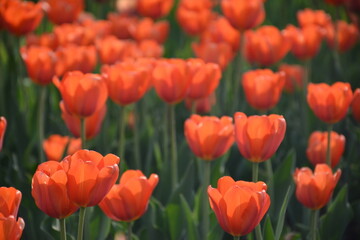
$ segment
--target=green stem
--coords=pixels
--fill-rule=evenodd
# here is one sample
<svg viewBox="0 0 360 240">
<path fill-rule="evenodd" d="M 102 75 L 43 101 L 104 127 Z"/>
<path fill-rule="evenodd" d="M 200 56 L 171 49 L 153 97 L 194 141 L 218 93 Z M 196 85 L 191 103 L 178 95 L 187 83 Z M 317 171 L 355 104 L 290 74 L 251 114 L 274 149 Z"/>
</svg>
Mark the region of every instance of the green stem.
<svg viewBox="0 0 360 240">
<path fill-rule="evenodd" d="M 240 32 L 240 51 L 236 60 L 235 59 L 235 64 L 234 68 L 235 68 L 233 79 L 234 92 L 233 105 L 232 112 L 235 112 L 237 109 L 238 104 L 239 100 L 240 82 L 241 75 L 243 70 L 242 65 L 245 61 L 245 53 L 244 55 L 245 47 L 245 36 L 244 32 Z"/>
<path fill-rule="evenodd" d="M 44 140 L 44 126 L 45 110 L 46 96 L 46 92 L 47 88 L 45 86 L 41 86 L 40 93 L 39 105 L 38 116 L 38 122 L 39 140 L 39 156 L 40 162 L 44 162 L 44 157 L 42 145 Z"/>
<path fill-rule="evenodd" d="M 131 240 L 132 236 L 132 228 L 133 222 L 128 222 L 127 227 L 128 227 L 127 236 L 127 240 Z"/>
<path fill-rule="evenodd" d="M 236 240 L 240 240 L 240 236 L 233 236 L 233 239 Z"/>
<path fill-rule="evenodd" d="M 170 114 L 170 126 L 171 150 L 171 163 L 172 183 L 172 187 L 174 190 L 176 186 L 178 181 L 178 173 L 177 156 L 176 129 L 175 109 L 175 105 L 168 105 L 169 110 Z"/>
<path fill-rule="evenodd" d="M 319 211 L 317 210 L 312 210 L 311 213 L 311 227 L 310 231 L 311 229 L 310 235 L 311 233 L 311 237 L 310 239 L 312 240 L 316 240 L 317 225 L 318 219 L 318 215 Z"/>
<path fill-rule="evenodd" d="M 252 180 L 253 182 L 257 182 L 258 181 L 258 177 L 259 163 L 255 162 L 252 162 Z"/>
<path fill-rule="evenodd" d="M 120 115 L 119 120 L 120 118 L 119 125 L 119 138 L 118 153 L 119 157 L 123 160 L 121 161 L 124 162 L 124 155 L 125 137 L 126 117 L 126 108 L 125 106 L 121 106 L 120 109 Z"/>
<path fill-rule="evenodd" d="M 163 158 L 161 158 L 166 160 L 169 159 L 169 150 L 168 152 L 169 144 L 169 124 L 170 126 L 169 120 L 170 122 L 169 113 L 168 104 L 166 104 L 166 108 L 164 112 L 165 112 L 164 116 L 163 133 Z"/>
<path fill-rule="evenodd" d="M 267 179 L 268 193 L 272 200 L 273 195 L 274 197 L 273 188 L 273 170 L 271 160 L 271 158 L 267 160 L 266 159 L 265 164 L 267 175 L 268 181 Z"/>
<path fill-rule="evenodd" d="M 261 240 L 263 239 L 262 234 L 261 227 L 261 223 L 260 223 L 256 226 L 255 231 L 256 240 Z"/>
<path fill-rule="evenodd" d="M 84 221 L 85 220 L 86 208 L 84 207 L 80 207 L 79 218 L 78 229 L 77 240 L 83 240 Z"/>
<path fill-rule="evenodd" d="M 332 124 L 328 124 L 327 135 L 327 145 L 326 158 L 326 162 L 330 167 L 332 166 L 331 163 L 331 138 Z"/>
<path fill-rule="evenodd" d="M 60 228 L 61 240 L 66 240 L 67 236 L 66 238 L 66 229 L 65 218 L 63 218 L 59 220 L 60 222 Z"/>
<path fill-rule="evenodd" d="M 81 118 L 81 137 L 82 145 L 82 149 L 86 149 L 86 118 Z"/>
<path fill-rule="evenodd" d="M 202 233 L 203 238 L 201 239 L 207 239 L 207 237 L 209 230 L 209 201 L 207 195 L 207 189 L 210 184 L 211 163 L 210 161 L 203 160 L 204 173 L 203 176 L 203 195 L 202 199 L 203 203 L 203 210 L 202 215 L 203 213 L 202 220 L 203 225 L 202 228 Z"/>
<path fill-rule="evenodd" d="M 304 64 L 305 71 L 303 85 L 303 91 L 302 112 L 302 119 L 304 127 L 304 135 L 305 133 L 304 139 L 308 139 L 309 132 L 308 125 L 308 113 L 307 94 L 307 88 L 310 81 L 311 69 L 311 60 L 306 60 Z"/>
<path fill-rule="evenodd" d="M 134 111 L 134 155 L 136 167 L 137 169 L 141 169 L 140 159 L 139 140 L 139 134 L 138 117 L 137 104 L 135 104 Z"/>
</svg>

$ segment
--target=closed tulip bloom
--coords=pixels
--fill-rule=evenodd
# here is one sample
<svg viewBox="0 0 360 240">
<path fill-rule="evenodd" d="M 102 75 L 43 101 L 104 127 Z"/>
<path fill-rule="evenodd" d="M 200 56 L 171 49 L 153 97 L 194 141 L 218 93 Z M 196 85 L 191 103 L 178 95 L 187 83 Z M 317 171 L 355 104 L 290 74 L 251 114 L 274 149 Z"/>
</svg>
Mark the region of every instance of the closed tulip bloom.
<svg viewBox="0 0 360 240">
<path fill-rule="evenodd" d="M 6 130 L 7 124 L 6 118 L 1 116 L 0 119 L 0 151 L 2 150 L 3 142 Z"/>
<path fill-rule="evenodd" d="M 131 60 L 127 60 L 110 66 L 104 66 L 101 70 L 104 79 L 107 85 L 109 96 L 114 102 L 122 106 L 128 105 L 138 101 L 142 98 L 148 89 L 151 79 L 151 74 L 152 70 L 150 65 L 145 62 L 135 61 Z"/>
<path fill-rule="evenodd" d="M 86 129 L 85 133 L 86 139 L 91 139 L 96 136 L 99 132 L 101 128 L 103 120 L 105 116 L 107 108 L 105 103 L 102 108 L 94 113 L 94 114 L 90 116 L 85 118 L 85 125 Z M 61 113 L 62 118 L 70 131 L 74 136 L 78 138 L 80 137 L 81 125 L 81 121 L 79 117 L 71 114 L 66 110 L 63 102 L 60 102 L 60 107 L 62 114 Z"/>
<path fill-rule="evenodd" d="M 315 131 L 311 134 L 308 142 L 308 146 L 306 152 L 307 157 L 311 163 L 315 166 L 320 163 L 326 163 L 326 158 L 328 139 L 328 132 Z M 345 149 L 345 137 L 333 131 L 331 133 L 330 151 L 331 167 L 333 168 L 337 166 L 342 156 Z"/>
<path fill-rule="evenodd" d="M 83 207 L 89 207 L 97 205 L 105 196 L 110 190 L 117 180 L 119 173 L 118 165 L 120 161 L 119 157 L 112 154 L 109 154 L 103 157 L 102 155 L 94 151 L 84 150 L 80 150 L 75 153 L 66 157 L 63 161 L 65 171 L 66 171 L 68 179 L 67 185 L 67 189 L 70 200 L 78 206 Z"/>
<path fill-rule="evenodd" d="M 145 17 L 149 17 L 155 19 L 166 16 L 170 11 L 175 1 L 171 0 L 137 0 L 137 10 L 141 15 Z"/>
<path fill-rule="evenodd" d="M 253 28 L 259 25 L 264 21 L 265 17 L 265 13 L 263 0 L 254 0 L 250 1 L 246 0 L 221 0 L 221 7 L 224 15 L 235 28 L 241 31 L 243 31 L 248 29 Z"/>
<path fill-rule="evenodd" d="M 319 119 L 327 123 L 333 124 L 340 121 L 345 117 L 352 100 L 353 94 L 349 83 L 340 82 L 336 82 L 331 86 L 325 83 L 321 83 L 317 84 L 311 83 L 308 86 L 307 102 L 314 113 Z"/>
<path fill-rule="evenodd" d="M 26 45 L 27 47 L 34 46 L 40 46 L 49 48 L 52 50 L 56 50 L 58 46 L 58 43 L 54 33 L 45 33 L 38 35 L 36 35 L 32 33 L 26 35 Z"/>
<path fill-rule="evenodd" d="M 24 227 L 25 227 L 25 223 L 23 219 L 19 217 L 17 221 L 15 216 L 12 215 L 7 217 L 0 213 L 0 239 L 19 240 L 21 237 Z"/>
<path fill-rule="evenodd" d="M 266 193 L 267 185 L 263 182 L 257 182 L 257 183 L 242 181 L 234 181 L 230 176 L 226 176 L 219 179 L 217 184 L 217 188 L 208 187 L 208 193 L 210 205 L 215 214 L 220 225 L 224 231 L 234 236 L 243 236 L 253 231 L 253 230 L 261 221 L 265 214 L 268 210 L 270 205 L 270 196 Z"/>
<path fill-rule="evenodd" d="M 62 136 L 57 134 L 53 134 L 43 141 L 43 149 L 48 160 L 59 161 L 61 161 L 64 155 L 66 148 L 66 155 L 69 155 L 75 153 L 76 151 L 81 149 L 81 140 L 80 138 L 74 139 L 76 138 L 71 138 L 67 136 Z"/>
<path fill-rule="evenodd" d="M 32 195 L 38 208 L 45 213 L 51 217 L 61 219 L 65 218 L 69 216 L 75 212 L 79 208 L 75 204 L 71 202 L 68 196 L 67 189 L 68 177 L 64 169 L 64 164 L 59 162 L 53 161 L 48 161 L 39 165 L 32 179 Z"/>
<path fill-rule="evenodd" d="M 136 25 L 133 25 L 129 26 L 129 31 L 131 35 L 136 41 L 149 40 L 154 40 L 161 44 L 164 43 L 167 38 L 169 30 L 169 23 L 166 21 L 161 21 L 155 22 L 150 18 L 145 18 L 139 21 L 138 21 Z"/>
<path fill-rule="evenodd" d="M 334 49 L 336 48 L 339 51 L 343 52 L 348 50 L 354 46 L 357 42 L 359 38 L 359 31 L 357 27 L 353 24 L 349 24 L 344 21 L 339 21 L 335 22 L 336 26 L 335 28 L 334 24 L 329 24 L 327 28 L 326 35 L 327 42 L 330 47 Z"/>
<path fill-rule="evenodd" d="M 251 63 L 255 63 L 264 66 L 269 66 L 276 63 L 282 59 L 283 59 L 290 49 L 290 44 L 280 31 L 276 27 L 272 26 L 263 26 L 254 31 L 250 30 L 246 32 L 245 51 L 247 60 Z"/>
<path fill-rule="evenodd" d="M 153 40 L 144 40 L 139 43 L 138 44 L 138 48 L 141 53 L 142 57 L 147 58 L 160 58 L 163 56 L 164 52 L 164 47 L 157 42 Z"/>
<path fill-rule="evenodd" d="M 47 10 L 47 15 L 49 19 L 52 23 L 57 24 L 71 23 L 75 21 L 83 10 L 84 10 L 84 0 L 46 0 L 47 5 L 48 3 Z"/>
<path fill-rule="evenodd" d="M 215 93 L 212 94 L 206 97 L 196 100 L 195 100 L 188 98 L 185 99 L 185 104 L 187 109 L 192 110 L 194 104 L 195 106 L 195 112 L 198 113 L 209 113 L 211 110 L 212 106 L 216 104 L 216 98 Z"/>
<path fill-rule="evenodd" d="M 88 117 L 94 114 L 95 112 L 100 110 L 106 102 L 108 95 L 107 87 L 100 75 L 96 74 L 84 74 L 78 71 L 74 71 L 66 73 L 61 82 L 56 76 L 53 80 L 54 84 L 59 90 L 63 99 L 66 110 L 71 114 L 81 117 Z"/>
<path fill-rule="evenodd" d="M 354 94 L 353 99 L 351 104 L 352 114 L 354 118 L 357 122 L 360 122 L 360 88 L 357 88 L 354 92 Z"/>
<path fill-rule="evenodd" d="M 18 36 L 25 35 L 33 31 L 37 28 L 41 21 L 43 16 L 42 5 L 41 3 L 35 3 L 28 1 L 10 0 L 12 1 L 6 1 L 0 10 L 6 28 L 12 33 Z"/>
<path fill-rule="evenodd" d="M 90 28 L 77 24 L 64 24 L 56 26 L 55 25 L 54 30 L 53 30 L 58 43 L 60 46 L 75 45 L 93 45 L 96 37 L 96 33 L 94 29 Z"/>
<path fill-rule="evenodd" d="M 185 121 L 184 128 L 184 133 L 187 141 L 191 149 L 196 156 L 204 160 L 210 161 L 215 159 L 221 156 L 227 152 L 234 142 L 234 127 L 233 122 L 231 117 L 224 116 L 220 118 L 220 119 L 214 116 L 206 116 L 202 117 L 198 115 L 194 114 L 190 118 Z"/>
<path fill-rule="evenodd" d="M 117 38 L 114 36 L 110 35 L 102 39 L 97 40 L 96 43 L 97 49 L 100 59 L 101 63 L 106 64 L 113 64 L 124 59 L 124 53 L 131 43 L 130 41 L 121 40 Z"/>
<path fill-rule="evenodd" d="M 29 77 L 36 83 L 40 85 L 46 85 L 51 83 L 52 79 L 55 75 L 55 73 L 57 62 L 57 58 L 55 53 L 50 48 L 33 46 L 26 48 L 24 47 L 20 49 L 21 55 L 25 63 Z"/>
<path fill-rule="evenodd" d="M 211 9 L 213 4 L 210 0 L 200 0 L 196 1 L 190 0 L 181 0 L 176 12 L 177 21 L 185 32 L 190 35 L 196 35 L 201 33 L 206 27 L 209 23 L 212 17 L 212 13 Z"/>
<path fill-rule="evenodd" d="M 339 168 L 333 175 L 332 169 L 326 164 L 316 164 L 314 174 L 310 168 L 304 167 L 300 169 L 296 169 L 293 176 L 296 186 L 296 196 L 299 202 L 303 204 L 304 206 L 313 210 L 319 209 L 325 206 L 328 202 L 332 194 L 341 175 L 341 171 Z"/>
<path fill-rule="evenodd" d="M 12 187 L 0 187 L 0 212 L 3 216 L 4 217 L 8 217 L 12 215 L 16 217 L 17 216 L 22 196 L 21 192 L 18 190 Z"/>
<path fill-rule="evenodd" d="M 315 10 L 307 8 L 308 9 L 300 10 L 297 13 L 297 20 L 300 26 L 301 27 L 305 27 L 309 25 L 316 25 L 322 28 L 324 28 L 329 24 L 331 23 L 331 16 L 328 14 L 323 10 Z"/>
<path fill-rule="evenodd" d="M 138 18 L 135 17 L 130 15 L 109 13 L 108 18 L 111 24 L 111 33 L 120 39 L 129 39 L 131 38 L 131 34 L 129 30 L 129 29 L 132 25 L 136 25 Z"/>
<path fill-rule="evenodd" d="M 191 81 L 187 95 L 188 98 L 194 99 L 198 99 L 203 98 L 208 96 L 214 92 L 218 86 L 221 78 L 221 70 L 218 64 L 211 63 L 206 63 L 201 59 L 188 59 L 187 61 L 189 72 L 189 76 L 191 79 Z"/>
<path fill-rule="evenodd" d="M 157 61 L 156 65 L 153 71 L 153 82 L 155 90 L 160 98 L 164 101 L 169 104 L 175 104 L 183 100 L 187 94 L 190 83 L 190 81 L 187 64 L 185 60 L 181 59 L 163 59 Z"/>
<path fill-rule="evenodd" d="M 244 89 L 246 99 L 249 104 L 254 108 L 263 111 L 269 110 L 273 108 L 278 102 L 281 96 L 282 90 L 285 83 L 285 76 L 283 72 L 274 73 L 269 69 L 259 69 L 246 72 L 242 78 L 242 85 Z"/>
<path fill-rule="evenodd" d="M 278 67 L 280 72 L 284 72 L 285 76 L 285 79 L 284 90 L 290 93 L 293 93 L 295 89 L 302 89 L 305 73 L 304 67 L 300 66 L 302 65 L 296 65 L 282 64 Z"/>
<path fill-rule="evenodd" d="M 157 174 L 151 174 L 149 179 L 146 178 L 143 173 L 139 170 L 126 170 L 122 175 L 120 179 L 119 184 L 115 184 L 105 198 L 100 202 L 99 206 L 106 215 L 110 218 L 115 221 L 123 221 L 130 222 L 136 220 L 142 216 L 147 209 L 150 198 L 153 191 L 157 184 L 158 184 L 159 178 Z"/>
<path fill-rule="evenodd" d="M 285 135 L 286 127 L 286 122 L 283 116 L 274 114 L 269 115 L 255 116 L 251 116 L 247 117 L 244 113 L 240 112 L 236 112 L 234 116 L 235 124 L 235 139 L 239 150 L 243 157 L 252 162 L 262 162 L 267 160 L 271 158 L 276 151 L 280 145 Z"/>
</svg>

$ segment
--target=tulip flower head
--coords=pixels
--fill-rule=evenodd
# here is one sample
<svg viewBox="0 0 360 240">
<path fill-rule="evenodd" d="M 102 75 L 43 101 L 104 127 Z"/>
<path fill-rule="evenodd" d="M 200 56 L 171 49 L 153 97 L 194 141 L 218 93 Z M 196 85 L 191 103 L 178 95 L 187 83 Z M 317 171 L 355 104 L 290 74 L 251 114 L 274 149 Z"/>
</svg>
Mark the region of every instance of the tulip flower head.
<svg viewBox="0 0 360 240">
<path fill-rule="evenodd" d="M 353 99 L 351 104 L 352 114 L 354 118 L 357 122 L 360 122 L 360 88 L 357 88 L 354 93 Z"/>
<path fill-rule="evenodd" d="M 174 0 L 137 0 L 137 10 L 142 16 L 154 18 L 155 19 L 166 16 L 170 11 L 174 3 Z"/>
<path fill-rule="evenodd" d="M 344 118 L 352 101 L 353 95 L 350 84 L 342 82 L 337 82 L 330 86 L 325 83 L 321 83 L 317 84 L 311 83 L 308 86 L 307 102 L 314 113 L 319 119 L 327 123 L 332 124 L 338 122 Z"/>
<path fill-rule="evenodd" d="M 225 176 L 218 180 L 217 188 L 208 187 L 208 193 L 210 205 L 215 214 L 220 225 L 224 231 L 234 236 L 244 236 L 251 232 L 260 222 L 269 208 L 270 204 L 270 196 L 266 193 L 267 187 L 264 182 L 257 182 L 257 183 L 241 181 L 234 181 L 230 176 Z"/>
<path fill-rule="evenodd" d="M 262 162 L 268 160 L 276 151 L 280 145 L 285 135 L 286 127 L 286 122 L 283 116 L 272 114 L 268 116 L 267 115 L 259 116 L 251 116 L 247 117 L 244 113 L 240 112 L 236 112 L 234 116 L 235 124 L 235 139 L 239 150 L 243 157 L 252 162 Z"/>
<path fill-rule="evenodd" d="M 47 15 L 50 21 L 56 24 L 71 23 L 75 21 L 83 10 L 84 10 L 84 0 L 46 0 L 47 6 Z"/>
<path fill-rule="evenodd" d="M 299 24 L 302 28 L 307 26 L 310 25 L 316 25 L 322 28 L 324 28 L 329 24 L 331 24 L 331 16 L 324 11 L 322 10 L 315 10 L 307 8 L 308 9 L 301 10 L 297 12 L 297 19 Z"/>
<path fill-rule="evenodd" d="M 144 214 L 147 209 L 148 205 L 151 195 L 159 180 L 158 174 L 152 174 L 148 180 L 140 170 L 128 170 L 123 173 L 120 179 L 119 184 L 115 184 L 111 189 L 104 199 L 100 202 L 99 206 L 106 215 L 110 218 L 115 221 L 123 221 L 130 222 L 135 220 L 139 218 Z"/>
<path fill-rule="evenodd" d="M 305 75 L 305 68 L 300 65 L 295 65 L 281 64 L 279 67 L 279 71 L 285 73 L 285 79 L 284 90 L 290 93 L 293 93 L 295 89 L 300 89 L 303 87 L 303 83 Z"/>
<path fill-rule="evenodd" d="M 356 44 L 359 39 L 359 31 L 355 24 L 349 24 L 344 21 L 338 21 L 334 24 L 329 24 L 327 28 L 326 35 L 327 42 L 330 47 L 334 49 L 335 47 L 339 52 L 344 52 L 350 49 Z"/>
<path fill-rule="evenodd" d="M 6 121 L 5 117 L 2 117 L 1 115 L 0 120 L 0 151 L 2 150 L 3 142 L 6 130 L 7 125 L 7 121 Z"/>
<path fill-rule="evenodd" d="M 328 202 L 339 179 L 341 175 L 341 171 L 339 168 L 333 175 L 332 169 L 326 164 L 317 164 L 313 174 L 312 170 L 306 167 L 300 169 L 296 169 L 293 176 L 296 186 L 296 196 L 299 202 L 300 202 L 306 207 L 315 210 L 319 209 L 325 206 Z"/>
<path fill-rule="evenodd" d="M 165 42 L 168 36 L 169 28 L 170 27 L 168 22 L 164 20 L 165 21 L 161 21 L 155 22 L 150 18 L 145 18 L 141 20 L 140 20 L 135 24 L 129 26 L 129 31 L 131 35 L 135 40 L 139 42 L 143 40 L 154 40 L 161 44 Z"/>
<path fill-rule="evenodd" d="M 188 98 L 185 99 L 185 105 L 187 109 L 191 110 L 193 109 L 193 105 L 195 105 L 195 112 L 198 113 L 209 113 L 211 110 L 212 106 L 216 104 L 216 97 L 214 93 L 209 96 L 196 100 L 195 100 Z"/>
<path fill-rule="evenodd" d="M 43 148 L 46 156 L 48 160 L 61 161 L 65 151 L 65 149 L 67 149 L 66 154 L 67 155 L 75 153 L 76 151 L 81 149 L 81 140 L 80 138 L 74 139 L 76 138 L 71 138 L 67 136 L 63 136 L 56 134 L 54 134 L 50 136 L 43 142 Z"/>
<path fill-rule="evenodd" d="M 202 117 L 195 114 L 185 121 L 184 128 L 184 133 L 187 141 L 191 149 L 196 156 L 204 160 L 210 161 L 215 159 L 221 156 L 227 152 L 232 145 L 234 141 L 234 128 L 231 117 L 224 116 L 219 119 L 219 118 L 212 116 L 206 116 Z"/>
</svg>

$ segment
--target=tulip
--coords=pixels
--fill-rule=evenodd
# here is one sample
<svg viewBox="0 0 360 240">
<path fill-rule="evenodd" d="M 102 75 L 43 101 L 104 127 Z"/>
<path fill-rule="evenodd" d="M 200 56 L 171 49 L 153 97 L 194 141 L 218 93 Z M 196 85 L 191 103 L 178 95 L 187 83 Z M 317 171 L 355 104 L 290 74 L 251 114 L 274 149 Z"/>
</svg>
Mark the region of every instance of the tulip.
<svg viewBox="0 0 360 240">
<path fill-rule="evenodd" d="M 295 89 L 299 89 L 302 88 L 304 80 L 305 74 L 305 69 L 300 65 L 293 65 L 283 64 L 279 66 L 279 71 L 285 73 L 285 79 L 284 90 L 290 93 L 294 92 Z"/>
<path fill-rule="evenodd" d="M 48 139 L 44 140 L 43 144 L 43 148 L 48 160 L 58 161 L 62 160 L 65 150 L 66 148 L 66 155 L 69 155 L 75 153 L 76 151 L 81 149 L 81 139 L 77 138 L 78 139 L 67 137 L 69 136 L 63 136 L 56 134 L 54 134 L 50 136 L 49 135 Z"/>
<path fill-rule="evenodd" d="M 33 31 L 37 28 L 41 21 L 43 16 L 42 7 L 42 3 L 35 3 L 28 1 L 10 0 L 12 1 L 6 1 L 2 7 L 1 5 L 0 13 L 7 29 L 12 33 L 18 36 L 25 35 Z"/>
<path fill-rule="evenodd" d="M 330 47 L 339 51 L 344 52 L 348 50 L 354 46 L 357 42 L 359 38 L 359 31 L 355 25 L 353 24 L 348 24 L 344 21 L 338 21 L 334 24 L 329 24 L 327 28 L 326 36 L 327 42 Z"/>
<path fill-rule="evenodd" d="M 48 161 L 39 165 L 32 179 L 32 195 L 38 208 L 45 213 L 51 217 L 61 219 L 65 218 L 71 215 L 78 210 L 78 206 L 71 202 L 68 196 L 67 186 L 69 179 L 64 168 L 64 164 L 61 162 L 52 161 Z"/>
<path fill-rule="evenodd" d="M 180 25 L 185 32 L 190 35 L 196 35 L 201 33 L 206 27 L 209 23 L 211 19 L 212 15 L 211 9 L 213 4 L 211 0 L 200 0 L 196 1 L 190 0 L 182 0 L 179 4 L 176 14 L 177 20 Z"/>
<path fill-rule="evenodd" d="M 350 84 L 341 82 L 337 82 L 330 86 L 325 83 L 321 83 L 317 84 L 311 83 L 308 86 L 307 102 L 314 113 L 319 119 L 327 123 L 332 124 L 338 122 L 344 118 L 347 112 L 352 100 L 353 95 Z"/>
<path fill-rule="evenodd" d="M 88 18 L 88 19 L 83 20 L 80 22 L 81 26 L 85 27 L 85 29 L 90 29 L 94 34 L 95 32 L 95 40 L 103 38 L 112 34 L 112 25 L 110 21 L 108 20 L 96 20 L 92 18 Z"/>
<path fill-rule="evenodd" d="M 102 108 L 94 113 L 94 114 L 90 116 L 85 118 L 85 135 L 86 139 L 91 139 L 96 136 L 99 132 L 101 128 L 102 123 L 106 113 L 107 108 L 105 103 Z M 62 114 L 62 118 L 70 131 L 75 137 L 79 138 L 81 134 L 80 132 L 81 130 L 81 119 L 75 115 L 70 114 L 65 108 L 64 103 L 62 102 L 60 103 L 60 107 Z"/>
<path fill-rule="evenodd" d="M 83 10 L 84 10 L 84 0 L 46 0 L 47 6 L 48 7 L 47 11 L 47 15 L 49 19 L 52 23 L 57 24 L 70 23 L 75 21 Z"/>
<path fill-rule="evenodd" d="M 100 202 L 99 206 L 106 215 L 113 220 L 118 221 L 123 221 L 130 222 L 136 220 L 142 216 L 147 209 L 150 198 L 152 193 L 154 189 L 158 183 L 159 179 L 157 174 L 152 174 L 148 180 L 140 170 L 128 170 L 123 173 L 120 179 L 119 184 L 115 184 L 111 189 L 104 199 Z"/>
<path fill-rule="evenodd" d="M 12 215 L 16 217 L 17 216 L 22 196 L 21 192 L 18 190 L 12 187 L 0 187 L 0 212 L 3 216 L 4 217 L 8 217 Z"/>
<path fill-rule="evenodd" d="M 206 63 L 201 59 L 188 59 L 187 61 L 189 72 L 189 76 L 191 79 L 191 81 L 187 95 L 188 98 L 193 99 L 198 99 L 203 98 L 208 96 L 214 92 L 218 86 L 221 78 L 221 70 L 218 64 L 210 63 Z"/>
<path fill-rule="evenodd" d="M 1 115 L 0 120 L 0 151 L 2 150 L 3 142 L 4 138 L 7 125 L 7 121 L 6 121 L 5 117 L 2 117 Z"/>
<path fill-rule="evenodd" d="M 131 35 L 129 29 L 132 25 L 136 24 L 138 20 L 136 17 L 129 16 L 124 14 L 122 15 L 111 13 L 107 16 L 111 24 L 111 31 L 113 35 L 120 39 L 130 39 Z"/>
<path fill-rule="evenodd" d="M 61 24 L 63 25 L 55 26 L 54 29 L 54 33 L 58 43 L 60 46 L 75 45 L 91 45 L 94 43 L 96 36 L 96 32 L 93 30 L 95 29 L 87 28 L 78 24 Z"/>
<path fill-rule="evenodd" d="M 360 88 L 357 88 L 354 93 L 353 99 L 351 104 L 352 114 L 354 118 L 357 122 L 360 122 Z M 0 131 L 1 133 L 1 129 Z"/>
<path fill-rule="evenodd" d="M 333 175 L 331 168 L 326 164 L 316 164 L 314 174 L 310 168 L 304 167 L 300 169 L 296 169 L 293 176 L 296 186 L 296 196 L 299 202 L 300 202 L 306 207 L 315 210 L 319 209 L 325 206 L 328 202 L 339 179 L 341 175 L 341 171 L 339 168 Z"/>
<path fill-rule="evenodd" d="M 235 28 L 241 31 L 247 30 L 248 29 L 253 28 L 259 25 L 264 21 L 265 17 L 265 13 L 263 0 L 254 0 L 250 1 L 246 0 L 221 0 L 221 7 L 224 15 Z"/>
<path fill-rule="evenodd" d="M 129 31 L 131 35 L 136 41 L 149 40 L 154 40 L 161 44 L 164 43 L 167 38 L 169 30 L 169 23 L 166 21 L 161 21 L 155 22 L 150 18 L 145 18 L 139 21 L 138 21 L 136 25 L 130 25 L 129 27 Z"/>
<path fill-rule="evenodd" d="M 286 129 L 286 122 L 283 116 L 272 114 L 268 116 L 265 115 L 261 116 L 251 116 L 247 117 L 244 113 L 240 112 L 236 112 L 234 116 L 235 124 L 235 139 L 239 150 L 242 155 L 248 160 L 252 162 L 262 162 L 268 160 L 275 152 L 278 148 L 282 141 L 284 137 Z"/>
<path fill-rule="evenodd" d="M 269 110 L 275 106 L 278 102 L 280 98 L 285 81 L 285 77 L 284 72 L 274 73 L 269 69 L 260 69 L 249 71 L 243 74 L 242 80 L 242 84 L 247 102 L 254 108 L 263 111 Z"/>
<path fill-rule="evenodd" d="M 105 83 L 98 74 L 84 74 L 78 71 L 74 71 L 72 72 L 68 72 L 63 78 L 61 82 L 57 77 L 54 77 L 53 81 L 55 85 L 59 90 L 62 96 L 64 104 L 65 109 L 71 114 L 75 115 L 81 118 L 90 116 L 101 109 L 105 103 L 108 95 L 107 88 Z"/>
<path fill-rule="evenodd" d="M 142 16 L 154 18 L 155 19 L 166 16 L 170 11 L 175 1 L 171 0 L 138 0 L 137 3 L 137 10 Z"/>
<path fill-rule="evenodd" d="M 266 193 L 267 187 L 264 182 L 255 182 L 235 181 L 230 177 L 226 176 L 219 179 L 217 188 L 208 187 L 208 193 L 210 205 L 214 212 L 220 225 L 224 231 L 236 237 L 246 235 L 252 231 L 260 222 L 269 208 L 270 204 L 270 196 Z"/>
<path fill-rule="evenodd" d="M 186 98 L 185 101 L 186 108 L 190 110 L 195 109 L 195 113 L 209 113 L 211 110 L 212 106 L 216 104 L 216 97 L 214 93 L 206 97 L 197 100 L 189 99 L 191 98 Z"/>
<path fill-rule="evenodd" d="M 225 116 L 221 117 L 220 119 L 214 116 L 206 116 L 202 117 L 198 115 L 194 114 L 185 121 L 184 128 L 184 133 L 187 141 L 191 149 L 196 156 L 204 160 L 210 161 L 215 159 L 221 156 L 227 152 L 232 145 L 234 141 L 234 126 L 232 122 L 232 118 Z"/>
<path fill-rule="evenodd" d="M 12 216 L 5 217 L 1 212 L 0 214 L 0 239 L 19 240 L 21 237 L 23 230 L 25 226 L 25 223 L 23 219 L 19 217 L 17 221 L 16 220 L 16 216 L 10 215 Z"/>
<path fill-rule="evenodd" d="M 324 28 L 329 24 L 331 24 L 331 16 L 328 14 L 323 10 L 315 10 L 307 8 L 308 9 L 301 10 L 297 12 L 297 20 L 301 28 L 302 27 L 303 28 L 309 25 L 316 25 L 322 28 Z"/>
<path fill-rule="evenodd" d="M 100 59 L 100 61 L 104 64 L 113 64 L 124 59 L 124 53 L 131 43 L 130 41 L 126 41 L 117 39 L 115 36 L 110 35 L 102 39 L 99 39 L 96 43 L 97 48 Z"/>
<path fill-rule="evenodd" d="M 144 40 L 139 43 L 138 44 L 138 48 L 143 58 L 160 58 L 162 57 L 164 53 L 164 49 L 162 45 L 161 45 L 157 42 L 153 40 Z"/>
<path fill-rule="evenodd" d="M 54 33 L 44 33 L 40 35 L 30 34 L 26 35 L 26 45 L 27 47 L 34 46 L 40 46 L 49 48 L 53 50 L 56 50 L 58 46 L 58 43 Z"/>
</svg>

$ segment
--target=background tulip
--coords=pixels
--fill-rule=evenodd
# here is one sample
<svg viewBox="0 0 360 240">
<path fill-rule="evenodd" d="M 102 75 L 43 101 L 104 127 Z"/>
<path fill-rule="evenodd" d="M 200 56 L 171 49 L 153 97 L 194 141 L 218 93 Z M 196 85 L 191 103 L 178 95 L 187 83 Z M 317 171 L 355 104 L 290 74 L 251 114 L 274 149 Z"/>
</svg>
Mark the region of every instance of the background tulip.
<svg viewBox="0 0 360 240">
<path fill-rule="evenodd" d="M 3 142 L 4 138 L 7 125 L 7 121 L 6 121 L 5 117 L 2 117 L 1 115 L 0 120 L 0 151 L 2 150 Z"/>
<path fill-rule="evenodd" d="M 154 19 L 162 17 L 167 15 L 170 11 L 173 5 L 174 1 L 172 0 L 138 0 L 137 3 L 137 10 L 142 16 L 154 18 Z"/>
<path fill-rule="evenodd" d="M 67 136 L 62 136 L 57 134 L 53 134 L 48 137 L 43 143 L 43 148 L 46 156 L 48 160 L 61 161 L 64 155 L 65 154 L 67 155 L 75 153 L 76 151 L 81 149 L 81 140 L 80 138 L 74 139 L 76 138 L 71 138 Z M 67 149 L 66 154 L 65 152 Z"/>
<path fill-rule="evenodd" d="M 3 216 L 4 217 L 8 217 L 12 215 L 16 217 L 18 213 L 19 208 L 22 196 L 21 192 L 18 190 L 12 187 L 0 187 L 0 212 Z"/>
<path fill-rule="evenodd" d="M 338 50 L 342 52 L 346 51 L 353 47 L 357 42 L 359 38 L 359 31 L 357 27 L 353 24 L 349 24 L 344 21 L 340 20 L 333 24 L 329 24 L 327 27 L 326 35 L 326 39 L 329 46 L 334 49 Z"/>
<path fill-rule="evenodd" d="M 305 74 L 305 70 L 301 65 L 297 65 L 281 64 L 279 67 L 279 71 L 285 73 L 285 79 L 284 90 L 290 93 L 294 92 L 295 89 L 301 89 L 303 85 Z"/>
<path fill-rule="evenodd" d="M 25 223 L 23 219 L 19 217 L 17 221 L 16 220 L 16 216 L 10 215 L 12 216 L 6 217 L 2 215 L 4 214 L 0 213 L 0 239 L 4 239 L 19 240 L 21 237 L 23 230 L 25 226 Z"/>
<path fill-rule="evenodd" d="M 46 0 L 47 5 L 48 3 L 47 10 L 47 15 L 50 21 L 56 24 L 70 23 L 75 21 L 83 10 L 84 8 L 84 0 Z"/>
<path fill-rule="evenodd" d="M 353 98 L 351 105 L 352 113 L 353 116 L 356 121 L 360 122 L 360 90 L 359 88 L 355 90 Z"/>
</svg>

